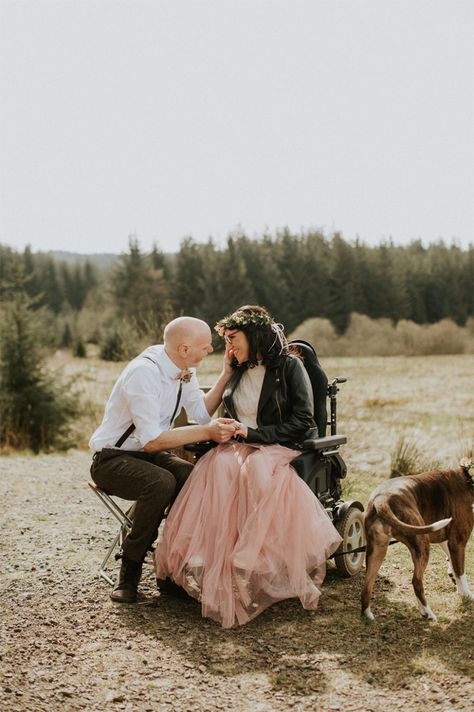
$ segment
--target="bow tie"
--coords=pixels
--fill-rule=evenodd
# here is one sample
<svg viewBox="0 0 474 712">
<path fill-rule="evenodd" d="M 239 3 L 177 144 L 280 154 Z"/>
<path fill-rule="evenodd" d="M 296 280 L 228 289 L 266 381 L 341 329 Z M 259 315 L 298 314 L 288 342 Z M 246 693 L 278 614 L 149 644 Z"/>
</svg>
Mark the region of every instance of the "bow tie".
<svg viewBox="0 0 474 712">
<path fill-rule="evenodd" d="M 176 375 L 175 380 L 178 380 L 182 383 L 188 383 L 191 379 L 193 374 L 191 370 L 186 368 L 181 371 Z"/>
</svg>

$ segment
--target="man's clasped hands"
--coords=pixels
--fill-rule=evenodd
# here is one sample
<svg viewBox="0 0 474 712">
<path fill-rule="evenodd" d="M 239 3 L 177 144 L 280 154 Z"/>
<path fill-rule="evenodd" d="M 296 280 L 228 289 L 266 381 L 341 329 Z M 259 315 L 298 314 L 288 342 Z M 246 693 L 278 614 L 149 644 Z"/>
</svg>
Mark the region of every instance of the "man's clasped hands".
<svg viewBox="0 0 474 712">
<path fill-rule="evenodd" d="M 209 439 L 213 440 L 218 443 L 226 442 L 235 437 L 238 436 L 245 438 L 247 437 L 247 426 L 234 419 L 230 418 L 219 417 L 219 418 L 212 420 L 209 425 Z"/>
</svg>

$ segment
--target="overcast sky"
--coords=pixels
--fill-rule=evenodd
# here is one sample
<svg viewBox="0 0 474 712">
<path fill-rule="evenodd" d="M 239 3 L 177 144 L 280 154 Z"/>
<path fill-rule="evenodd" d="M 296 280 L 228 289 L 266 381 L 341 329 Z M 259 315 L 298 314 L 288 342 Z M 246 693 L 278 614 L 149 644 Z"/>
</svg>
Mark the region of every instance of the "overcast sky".
<svg viewBox="0 0 474 712">
<path fill-rule="evenodd" d="M 474 241 L 474 1 L 463 0 L 0 0 L 0 242 L 22 250 L 27 243 L 35 250 L 61 249 L 82 252 L 119 252 L 126 249 L 129 234 L 136 233 L 145 250 L 155 241 L 166 251 L 175 251 L 184 236 L 221 242 L 239 226 L 252 236 L 288 225 L 293 230 L 319 228 L 374 245 L 391 236 L 397 244 L 420 238 L 426 243 L 440 239 L 466 246 Z"/>
</svg>

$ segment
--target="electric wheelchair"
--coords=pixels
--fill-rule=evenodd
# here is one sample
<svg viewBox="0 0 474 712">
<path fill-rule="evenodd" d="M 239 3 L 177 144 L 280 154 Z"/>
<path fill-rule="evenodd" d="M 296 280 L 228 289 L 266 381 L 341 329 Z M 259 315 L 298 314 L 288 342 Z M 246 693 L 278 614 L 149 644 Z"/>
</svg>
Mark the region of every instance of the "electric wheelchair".
<svg viewBox="0 0 474 712">
<path fill-rule="evenodd" d="M 330 383 L 323 370 L 313 347 L 310 343 L 300 340 L 291 341 L 292 346 L 297 348 L 305 366 L 312 385 L 314 402 L 314 417 L 320 437 L 304 441 L 303 446 L 304 450 L 291 464 L 321 502 L 342 538 L 342 543 L 333 556 L 336 567 L 345 577 L 352 577 L 359 573 L 363 565 L 364 557 L 362 549 L 365 544 L 362 503 L 356 500 L 343 501 L 341 481 L 347 475 L 347 467 L 339 451 L 341 445 L 347 442 L 346 436 L 337 434 L 337 401 L 338 385 L 346 382 L 347 378 L 334 378 Z M 327 400 L 329 400 L 329 418 L 328 422 Z M 330 435 L 325 436 L 329 425 Z"/>
</svg>

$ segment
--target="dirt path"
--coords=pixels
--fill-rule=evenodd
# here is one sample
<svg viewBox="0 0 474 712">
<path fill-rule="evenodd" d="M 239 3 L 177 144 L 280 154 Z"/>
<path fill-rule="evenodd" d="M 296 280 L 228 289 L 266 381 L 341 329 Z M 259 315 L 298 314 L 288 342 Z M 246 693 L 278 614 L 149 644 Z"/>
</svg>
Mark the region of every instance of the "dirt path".
<svg viewBox="0 0 474 712">
<path fill-rule="evenodd" d="M 116 526 L 87 489 L 89 455 L 78 452 L 66 456 L 0 457 L 2 501 L 5 505 L 2 532 L 2 616 L 0 709 L 9 711 L 102 710 L 355 710 L 386 712 L 393 710 L 472 710 L 474 706 L 472 631 L 474 610 L 456 603 L 456 616 L 431 626 L 417 616 L 407 585 L 401 595 L 411 602 L 387 601 L 393 590 L 393 579 L 382 579 L 380 584 L 387 607 L 373 626 L 361 624 L 358 617 L 359 580 L 343 580 L 330 573 L 324 588 L 320 609 L 315 613 L 304 612 L 294 600 L 274 607 L 240 630 L 224 631 L 201 618 L 199 606 L 159 596 L 155 588 L 151 567 L 145 573 L 140 603 L 133 606 L 113 605 L 108 598 L 108 586 L 97 578 L 98 564 Z"/>
</svg>

